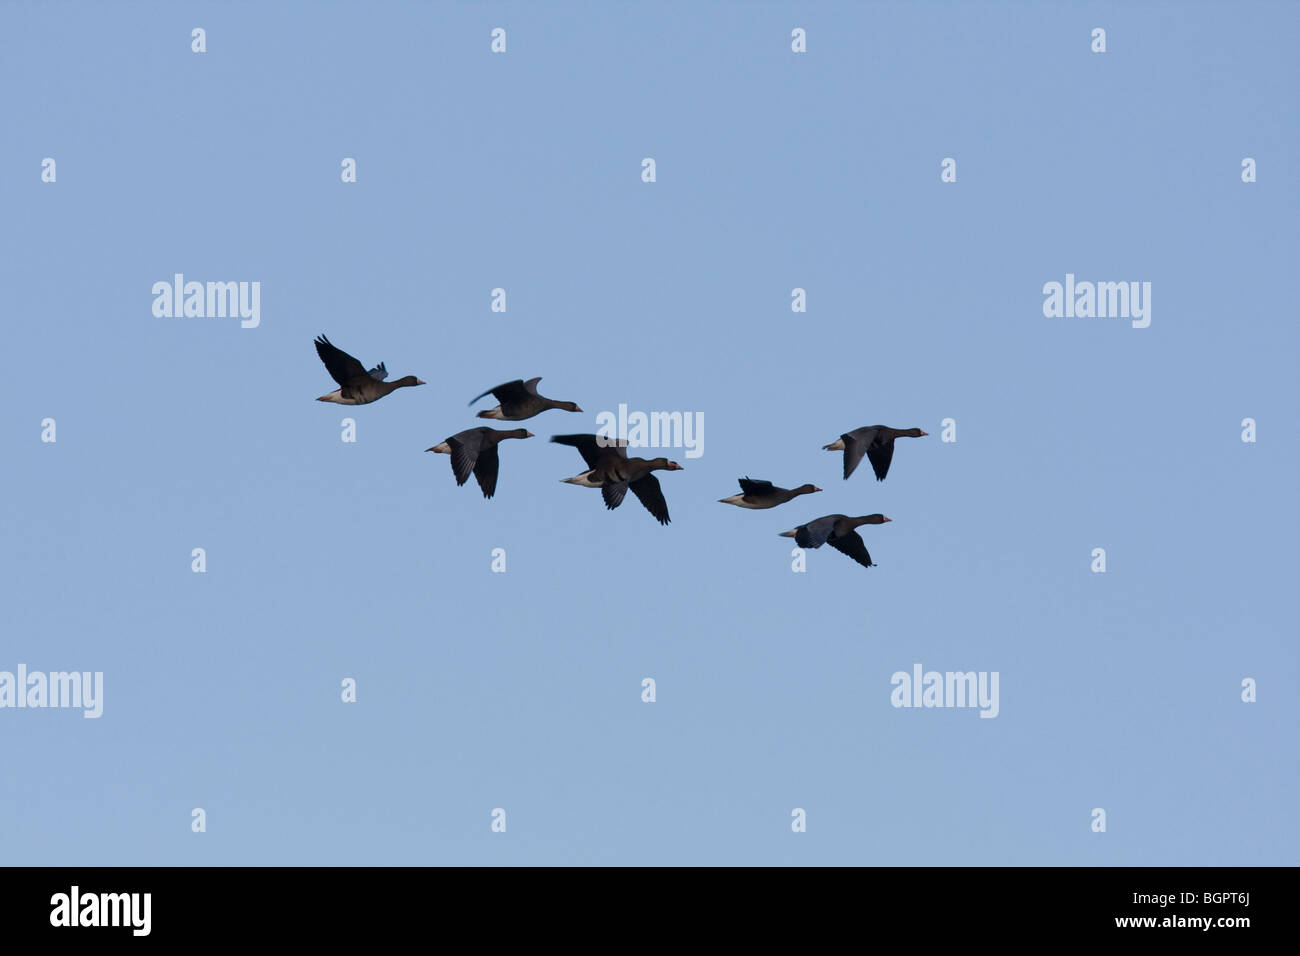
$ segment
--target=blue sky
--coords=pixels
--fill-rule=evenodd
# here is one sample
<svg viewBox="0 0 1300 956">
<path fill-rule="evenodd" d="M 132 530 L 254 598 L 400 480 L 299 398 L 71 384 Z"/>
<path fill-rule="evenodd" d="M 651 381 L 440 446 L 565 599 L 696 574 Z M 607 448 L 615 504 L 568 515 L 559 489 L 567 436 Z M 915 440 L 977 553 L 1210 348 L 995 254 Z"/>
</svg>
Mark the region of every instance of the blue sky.
<svg viewBox="0 0 1300 956">
<path fill-rule="evenodd" d="M 6 4 L 0 7 L 0 279 L 7 294 L 2 669 L 103 671 L 103 717 L 67 710 L 0 709 L 0 816 L 7 864 L 1297 864 L 1296 608 L 1295 172 L 1300 11 L 1290 4 L 916 4 Z M 588 430 L 617 406 L 703 414 L 705 454 L 660 479 L 674 520 L 662 528 L 632 499 L 610 514 L 594 492 L 561 484 L 581 463 L 549 435 Z M 424 449 L 477 422 L 466 401 L 497 382 L 540 375 L 543 393 L 584 407 L 523 422 L 538 438 L 504 445 L 498 496 L 488 502 Z M 920 661 L 926 669 L 999 672 L 1000 711 L 892 708 L 890 676 Z M 1152 323 L 1044 317 L 1042 287 L 1065 278 L 1152 283 Z M 261 282 L 261 320 L 154 317 L 151 285 L 179 271 L 191 280 Z M 428 382 L 355 410 L 312 401 L 334 387 L 310 344 L 319 332 L 361 359 Z M 829 512 L 889 514 L 893 523 L 862 529 L 877 567 L 866 570 L 824 547 L 794 574 L 785 529 Z M 930 432 L 901 442 L 885 483 L 820 449 L 845 430 L 878 422 Z M 825 490 L 766 513 L 718 505 L 742 474 Z M 507 30 L 507 52 L 489 52 L 491 28 Z M 1107 53 L 1090 52 L 1092 28 L 1107 29 Z M 357 183 L 340 182 L 342 158 L 357 159 Z M 791 312 L 791 289 L 806 289 L 807 313 Z M 939 181 L 944 157 L 957 160 L 957 182 Z M 793 28 L 807 30 L 807 53 L 791 53 Z M 1241 182 L 1242 158 L 1257 161 L 1258 182 Z M 342 418 L 356 419 L 357 442 L 340 441 Z M 192 28 L 205 28 L 207 52 L 191 53 Z"/>
</svg>

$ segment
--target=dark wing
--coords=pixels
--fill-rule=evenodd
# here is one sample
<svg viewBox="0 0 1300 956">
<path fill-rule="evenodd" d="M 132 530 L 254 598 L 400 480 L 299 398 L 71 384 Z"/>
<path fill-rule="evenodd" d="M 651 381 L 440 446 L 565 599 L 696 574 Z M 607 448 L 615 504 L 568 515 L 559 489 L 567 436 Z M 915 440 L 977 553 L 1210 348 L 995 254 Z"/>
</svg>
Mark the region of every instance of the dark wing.
<svg viewBox="0 0 1300 956">
<path fill-rule="evenodd" d="M 819 541 L 815 544 L 812 543 L 813 539 L 810 533 L 807 525 L 800 526 L 796 529 L 795 540 L 797 545 L 801 548 L 815 548 L 820 547 L 823 542 Z"/>
<path fill-rule="evenodd" d="M 846 481 L 856 468 L 868 450 L 869 444 L 873 439 L 873 435 L 861 435 L 862 429 L 840 436 L 844 443 L 843 477 Z"/>
<path fill-rule="evenodd" d="M 594 468 L 605 450 L 598 446 L 596 436 L 592 434 L 572 434 L 568 435 L 556 435 L 551 437 L 551 442 L 577 448 L 589 468 Z"/>
<path fill-rule="evenodd" d="M 584 460 L 589 468 L 595 468 L 601 460 L 612 454 L 626 459 L 626 442 L 620 440 L 618 445 L 601 445 L 597 436 L 593 434 L 552 435 L 551 442 L 574 447 L 581 453 Z"/>
<path fill-rule="evenodd" d="M 498 448 L 494 445 L 482 449 L 473 468 L 473 472 L 483 493 L 485 498 L 493 498 L 497 482 L 499 466 Z"/>
<path fill-rule="evenodd" d="M 480 442 L 476 440 L 472 433 L 462 433 L 447 440 L 451 450 L 451 465 L 458 486 L 464 485 L 475 468 L 480 452 Z M 495 476 L 495 467 L 493 471 Z"/>
<path fill-rule="evenodd" d="M 597 446 L 602 455 L 614 455 L 622 459 L 627 459 L 627 450 L 628 442 L 623 439 L 613 439 L 606 436 L 597 436 Z"/>
<path fill-rule="evenodd" d="M 388 374 L 386 368 L 385 363 L 381 362 L 375 367 L 369 370 L 368 373 L 372 378 L 378 381 L 382 381 L 386 379 Z"/>
<path fill-rule="evenodd" d="M 658 480 L 653 474 L 649 474 L 631 483 L 629 487 L 647 510 L 662 524 L 666 525 L 670 520 L 667 505 Z"/>
<path fill-rule="evenodd" d="M 770 494 L 774 489 L 772 483 L 768 481 L 750 479 L 747 477 L 739 479 L 739 484 L 743 493 L 747 495 L 752 494 L 760 496 Z"/>
<path fill-rule="evenodd" d="M 501 404 L 508 404 L 520 402 L 526 399 L 529 394 L 522 379 L 502 384 L 488 390 L 471 400 L 470 405 L 489 394 L 493 395 Z"/>
<path fill-rule="evenodd" d="M 877 479 L 883 481 L 888 472 L 894 449 L 894 438 L 890 438 L 880 441 L 874 441 L 867 449 L 867 455 L 870 461 Z"/>
<path fill-rule="evenodd" d="M 608 509 L 612 510 L 618 507 L 623 501 L 629 486 L 626 482 L 617 482 L 613 483 L 607 482 L 601 486 L 602 496 Z"/>
<path fill-rule="evenodd" d="M 541 381 L 541 377 L 537 377 L 524 382 L 523 385 L 524 389 L 530 394 L 534 396 L 538 396 L 537 388 L 537 384 Z"/>
<path fill-rule="evenodd" d="M 865 567 L 874 566 L 863 540 L 856 530 L 850 530 L 847 534 L 830 539 L 826 542 L 837 550 L 846 555 Z"/>
<path fill-rule="evenodd" d="M 362 364 L 354 357 L 333 346 L 323 334 L 315 340 L 316 349 L 321 360 L 334 380 L 341 386 L 346 386 L 353 380 L 359 377 L 365 378 L 368 373 Z"/>
<path fill-rule="evenodd" d="M 825 544 L 829 536 L 833 531 L 835 521 L 842 516 L 836 515 L 831 515 L 816 519 L 796 529 L 796 543 L 799 547 L 816 549 Z"/>
</svg>

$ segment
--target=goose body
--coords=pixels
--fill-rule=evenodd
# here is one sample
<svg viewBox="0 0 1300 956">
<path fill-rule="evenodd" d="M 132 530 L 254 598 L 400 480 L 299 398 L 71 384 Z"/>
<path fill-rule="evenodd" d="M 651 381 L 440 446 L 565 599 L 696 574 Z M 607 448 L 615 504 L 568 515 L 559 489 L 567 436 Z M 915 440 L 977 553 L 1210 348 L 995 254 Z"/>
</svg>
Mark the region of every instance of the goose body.
<svg viewBox="0 0 1300 956">
<path fill-rule="evenodd" d="M 478 427 L 465 430 L 426 450 L 430 452 L 448 454 L 451 460 L 452 471 L 458 486 L 463 486 L 472 472 L 486 498 L 494 497 L 500 465 L 497 444 L 506 439 L 535 437 L 524 429 L 497 430 L 486 427 Z"/>
<path fill-rule="evenodd" d="M 316 399 L 344 405 L 359 405 L 371 403 L 399 388 L 426 384 L 422 380 L 410 375 L 388 383 L 386 365 L 382 363 L 367 371 L 363 364 L 354 357 L 332 345 L 324 335 L 320 335 L 314 342 L 319 357 L 340 388 Z"/>
<path fill-rule="evenodd" d="M 839 439 L 825 446 L 824 450 L 843 451 L 844 472 L 843 476 L 846 481 L 865 455 L 870 461 L 877 480 L 883 481 L 888 472 L 894 449 L 894 440 L 899 437 L 924 437 L 929 434 L 918 428 L 898 429 L 881 425 L 862 427 L 843 434 Z"/>
<path fill-rule="evenodd" d="M 574 412 L 583 411 L 574 402 L 558 401 L 538 395 L 537 385 L 542 379 L 538 377 L 527 381 L 517 380 L 497 386 L 484 392 L 471 401 L 470 405 L 490 393 L 500 402 L 496 407 L 477 413 L 478 418 L 515 421 L 528 419 L 549 409 L 558 409 Z"/>
<path fill-rule="evenodd" d="M 726 503 L 749 509 L 769 509 L 787 502 L 800 495 L 817 492 L 822 490 L 810 484 L 806 484 L 791 490 L 775 487 L 771 482 L 751 479 L 746 477 L 738 480 L 743 493 L 718 500 L 722 503 Z"/>
<path fill-rule="evenodd" d="M 863 540 L 855 529 L 864 524 L 881 524 L 892 520 L 881 514 L 853 517 L 836 513 L 819 518 L 786 532 L 782 532 L 780 536 L 794 538 L 798 547 L 816 549 L 826 543 L 865 567 L 874 566 Z"/>
<path fill-rule="evenodd" d="M 673 471 L 682 469 L 680 465 L 665 458 L 646 459 L 626 456 L 626 441 L 601 440 L 594 434 L 554 435 L 550 441 L 578 448 L 588 466 L 588 471 L 562 481 L 584 487 L 599 488 L 608 510 L 612 510 L 620 506 L 629 488 L 648 511 L 663 525 L 670 522 L 667 505 L 660 484 L 653 472 L 659 470 Z"/>
</svg>

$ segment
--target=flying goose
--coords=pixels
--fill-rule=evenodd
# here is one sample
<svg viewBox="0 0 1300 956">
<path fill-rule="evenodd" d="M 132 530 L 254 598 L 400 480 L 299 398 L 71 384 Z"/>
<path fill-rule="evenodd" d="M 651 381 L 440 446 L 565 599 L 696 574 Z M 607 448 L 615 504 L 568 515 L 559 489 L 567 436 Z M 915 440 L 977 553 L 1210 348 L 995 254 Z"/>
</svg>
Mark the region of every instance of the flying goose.
<svg viewBox="0 0 1300 956">
<path fill-rule="evenodd" d="M 452 470 L 458 486 L 465 485 L 472 470 L 485 498 L 492 498 L 496 488 L 499 465 L 497 446 L 503 439 L 518 438 L 532 438 L 533 434 L 522 428 L 507 430 L 496 430 L 485 427 L 476 427 L 458 433 L 425 451 L 449 454 Z"/>
<path fill-rule="evenodd" d="M 562 481 L 585 487 L 600 488 L 607 508 L 613 510 L 621 504 L 629 487 L 652 515 L 665 526 L 670 520 L 667 505 L 658 480 L 652 472 L 658 470 L 674 471 L 683 469 L 681 465 L 662 457 L 652 459 L 628 458 L 626 452 L 627 441 L 599 438 L 593 434 L 554 435 L 550 441 L 577 448 L 588 466 L 588 471 Z"/>
<path fill-rule="evenodd" d="M 855 529 L 859 526 L 867 524 L 881 524 L 892 520 L 879 513 L 860 517 L 850 517 L 840 514 L 827 515 L 779 535 L 786 537 L 793 537 L 800 548 L 818 548 L 823 544 L 828 544 L 865 567 L 874 566 L 864 542 Z"/>
<path fill-rule="evenodd" d="M 720 503 L 726 503 L 749 509 L 768 509 L 787 502 L 800 495 L 822 491 L 810 483 L 791 490 L 775 487 L 771 482 L 746 478 L 739 479 L 742 494 L 720 499 Z"/>
<path fill-rule="evenodd" d="M 582 412 L 576 403 L 565 401 L 557 401 L 538 395 L 537 385 L 542 379 L 538 377 L 527 381 L 517 380 L 497 386 L 482 393 L 471 401 L 470 405 L 490 393 L 501 403 L 492 409 L 478 412 L 478 418 L 515 421 L 528 419 L 549 409 L 560 409 L 572 412 Z"/>
<path fill-rule="evenodd" d="M 398 388 L 426 384 L 411 374 L 393 382 L 386 382 L 387 371 L 383 362 L 368 371 L 356 358 L 332 345 L 322 333 L 315 341 L 316 350 L 330 375 L 340 385 L 339 389 L 320 397 L 316 400 L 347 405 L 359 405 L 371 403 L 387 395 Z"/>
<path fill-rule="evenodd" d="M 929 434 L 918 428 L 899 429 L 879 425 L 858 428 L 843 435 L 836 441 L 823 447 L 827 450 L 844 452 L 844 479 L 848 479 L 860 462 L 864 454 L 868 457 L 878 480 L 883 481 L 888 472 L 894 449 L 894 439 L 898 437 L 924 437 Z"/>
</svg>

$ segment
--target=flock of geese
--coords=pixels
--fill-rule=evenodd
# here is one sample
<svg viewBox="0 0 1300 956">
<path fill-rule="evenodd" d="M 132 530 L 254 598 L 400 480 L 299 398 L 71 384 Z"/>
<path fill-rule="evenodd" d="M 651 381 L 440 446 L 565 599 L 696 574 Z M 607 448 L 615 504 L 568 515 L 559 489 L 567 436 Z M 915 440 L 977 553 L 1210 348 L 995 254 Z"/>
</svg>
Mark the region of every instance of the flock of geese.
<svg viewBox="0 0 1300 956">
<path fill-rule="evenodd" d="M 600 490 L 607 509 L 617 509 L 629 490 L 662 525 L 670 522 L 666 499 L 654 472 L 683 470 L 679 464 L 662 457 L 650 459 L 627 456 L 628 442 L 590 434 L 553 435 L 550 441 L 577 449 L 587 469 L 563 482 Z M 536 437 L 524 428 L 501 430 L 480 426 L 459 432 L 425 451 L 449 455 L 455 483 L 463 487 L 472 473 L 486 499 L 494 496 L 499 472 L 498 445 L 504 440 Z M 390 382 L 384 362 L 370 369 L 320 335 L 315 341 L 316 352 L 339 388 L 316 400 L 346 405 L 370 404 L 401 388 L 426 384 L 412 374 Z M 782 533 L 802 548 L 819 548 L 825 543 L 867 568 L 874 565 L 857 527 L 888 522 L 890 518 L 878 513 L 856 517 L 834 514 L 824 516 Z M 927 436 L 919 427 L 902 429 L 876 425 L 860 427 L 842 435 L 823 449 L 843 452 L 843 476 L 846 481 L 866 456 L 879 482 L 885 479 L 892 460 L 895 438 Z M 494 408 L 477 412 L 477 418 L 504 421 L 523 421 L 551 409 L 582 412 L 575 402 L 549 399 L 537 393 L 538 378 L 508 382 L 490 389 L 471 400 L 469 406 L 490 394 L 499 402 Z M 769 481 L 739 478 L 740 492 L 719 502 L 749 509 L 769 509 L 822 489 L 808 483 L 792 489 L 776 487 Z"/>
</svg>

